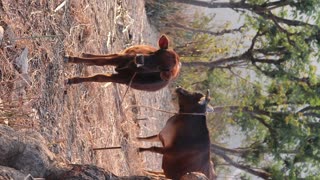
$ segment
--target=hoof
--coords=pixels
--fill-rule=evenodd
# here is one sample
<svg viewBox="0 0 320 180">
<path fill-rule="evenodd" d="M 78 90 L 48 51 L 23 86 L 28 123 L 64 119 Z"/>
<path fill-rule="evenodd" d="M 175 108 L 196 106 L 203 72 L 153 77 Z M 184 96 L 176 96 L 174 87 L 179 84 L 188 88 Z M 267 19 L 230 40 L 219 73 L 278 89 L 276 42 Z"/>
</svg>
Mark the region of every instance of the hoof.
<svg viewBox="0 0 320 180">
<path fill-rule="evenodd" d="M 65 95 L 69 94 L 67 92 L 69 85 L 69 80 L 67 79 L 68 80 L 64 80 L 64 95 Z"/>
<path fill-rule="evenodd" d="M 68 63 L 69 61 L 69 56 L 65 56 L 63 60 L 64 60 L 64 63 Z"/>
<path fill-rule="evenodd" d="M 138 148 L 137 151 L 139 153 L 143 152 L 143 148 Z"/>
<path fill-rule="evenodd" d="M 86 53 L 81 53 L 81 56 L 86 58 L 90 57 L 90 54 Z"/>
<path fill-rule="evenodd" d="M 67 85 L 71 85 L 72 84 L 70 79 L 68 79 L 64 81 L 64 84 Z"/>
</svg>

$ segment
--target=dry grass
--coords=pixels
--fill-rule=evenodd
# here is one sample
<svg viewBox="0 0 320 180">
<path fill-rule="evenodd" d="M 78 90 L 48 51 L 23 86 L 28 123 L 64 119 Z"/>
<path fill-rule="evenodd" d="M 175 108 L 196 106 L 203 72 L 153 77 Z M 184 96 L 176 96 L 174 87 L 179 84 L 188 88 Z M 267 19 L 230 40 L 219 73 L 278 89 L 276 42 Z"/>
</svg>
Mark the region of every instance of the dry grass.
<svg viewBox="0 0 320 180">
<path fill-rule="evenodd" d="M 70 163 L 94 164 L 107 169 L 118 175 L 124 175 L 141 174 L 143 169 L 151 169 L 160 170 L 160 156 L 148 153 L 138 154 L 135 149 L 142 144 L 137 143 L 134 137 L 151 135 L 159 132 L 169 115 L 147 109 L 134 109 L 124 112 L 124 108 L 134 105 L 144 105 L 164 109 L 172 108 L 170 104 L 171 97 L 168 89 L 153 93 L 148 93 L 129 90 L 123 101 L 122 98 L 127 88 L 123 85 L 90 83 L 68 87 L 64 87 L 65 78 L 77 75 L 85 76 L 97 72 L 114 71 L 109 67 L 85 67 L 81 65 L 62 64 L 64 54 L 78 55 L 82 52 L 99 53 L 117 52 L 132 44 L 148 43 L 156 44 L 158 35 L 148 26 L 144 11 L 144 2 L 139 0 L 106 1 L 72 0 L 55 13 L 54 11 L 62 1 L 34 1 L 30 0 L 22 1 L 1 0 L 0 11 L 1 16 L 0 24 L 5 30 L 4 40 L 0 47 L 0 87 L 0 123 L 4 123 L 17 128 L 31 128 L 41 133 L 47 141 L 51 151 L 62 156 Z M 19 88 L 18 84 L 24 81 L 13 63 L 25 47 L 29 50 L 28 59 L 29 67 L 28 74 L 32 83 Z M 103 147 L 121 145 L 121 149 L 98 151 L 92 151 L 92 148 Z M 148 116 L 149 121 L 135 121 Z"/>
</svg>

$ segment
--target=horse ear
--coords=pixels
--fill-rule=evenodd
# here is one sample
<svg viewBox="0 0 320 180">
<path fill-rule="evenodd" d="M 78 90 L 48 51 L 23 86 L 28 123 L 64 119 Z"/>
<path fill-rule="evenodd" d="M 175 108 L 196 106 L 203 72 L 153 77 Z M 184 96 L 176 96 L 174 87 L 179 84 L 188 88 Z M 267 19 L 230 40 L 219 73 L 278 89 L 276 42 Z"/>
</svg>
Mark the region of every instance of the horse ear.
<svg viewBox="0 0 320 180">
<path fill-rule="evenodd" d="M 167 81 L 169 81 L 171 78 L 171 72 L 169 71 L 167 72 L 161 72 L 160 75 L 161 79 Z"/>
<path fill-rule="evenodd" d="M 159 43 L 160 50 L 161 49 L 168 49 L 169 43 L 169 42 L 168 38 L 164 35 L 163 34 L 160 38 L 158 43 Z"/>
</svg>

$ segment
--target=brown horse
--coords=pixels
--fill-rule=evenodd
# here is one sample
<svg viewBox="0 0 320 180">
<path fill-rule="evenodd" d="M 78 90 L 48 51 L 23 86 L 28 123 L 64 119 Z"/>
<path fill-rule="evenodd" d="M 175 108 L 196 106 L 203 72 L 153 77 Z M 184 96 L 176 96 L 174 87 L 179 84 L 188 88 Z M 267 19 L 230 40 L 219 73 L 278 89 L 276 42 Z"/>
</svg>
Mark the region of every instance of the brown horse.
<svg viewBox="0 0 320 180">
<path fill-rule="evenodd" d="M 115 71 L 118 73 L 112 74 L 99 74 L 89 77 L 74 77 L 67 80 L 67 84 L 75 84 L 85 82 L 111 82 L 129 85 L 135 89 L 149 91 L 156 91 L 168 85 L 169 81 L 177 77 L 180 70 L 179 56 L 172 50 L 168 50 L 169 40 L 165 35 L 162 35 L 158 42 L 160 49 L 157 49 L 151 46 L 145 45 L 138 45 L 127 48 L 122 53 L 102 55 L 83 54 L 83 57 L 65 57 L 65 62 L 72 63 L 83 63 L 89 65 L 93 65 L 102 66 L 107 65 L 116 66 Z"/>
<path fill-rule="evenodd" d="M 139 148 L 139 152 L 148 151 L 163 154 L 162 164 L 162 168 L 166 177 L 172 179 L 179 179 L 188 172 L 197 172 L 202 173 L 207 176 L 211 180 L 216 179 L 216 175 L 211 161 L 210 160 L 210 142 L 209 133 L 206 122 L 206 111 L 209 100 L 209 91 L 206 96 L 200 93 L 191 93 L 181 88 L 177 88 L 176 91 L 179 100 L 179 113 L 169 118 L 164 128 L 157 135 L 146 137 L 139 137 L 138 140 L 145 141 L 160 141 L 164 147 L 157 147 L 155 146 L 147 148 Z"/>
</svg>

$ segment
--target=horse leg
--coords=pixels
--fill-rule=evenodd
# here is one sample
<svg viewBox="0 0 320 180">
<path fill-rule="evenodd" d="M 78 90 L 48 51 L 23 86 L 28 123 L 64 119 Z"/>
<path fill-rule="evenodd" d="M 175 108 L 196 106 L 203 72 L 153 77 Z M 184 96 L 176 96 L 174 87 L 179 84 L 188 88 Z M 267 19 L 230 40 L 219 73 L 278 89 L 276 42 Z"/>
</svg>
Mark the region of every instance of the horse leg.
<svg viewBox="0 0 320 180">
<path fill-rule="evenodd" d="M 67 80 L 67 84 L 76 84 L 86 82 L 111 82 L 124 84 L 128 84 L 128 83 L 130 80 L 130 78 L 125 77 L 118 74 L 97 74 L 97 75 L 86 77 L 76 77 L 70 78 Z"/>
<path fill-rule="evenodd" d="M 71 78 L 66 81 L 66 84 L 76 84 L 84 82 L 112 82 L 116 83 L 125 84 L 129 86 L 134 89 L 148 91 L 156 91 L 166 86 L 169 82 L 170 81 L 164 81 L 160 79 L 159 73 L 153 74 L 142 74 L 136 73 L 138 74 L 122 72 L 121 73 L 115 74 L 99 74 L 89 77 L 75 77 Z"/>
<path fill-rule="evenodd" d="M 152 135 L 154 136 L 144 137 L 137 137 L 137 140 L 141 141 L 156 142 L 160 141 L 159 136 L 157 135 Z"/>
<path fill-rule="evenodd" d="M 145 148 L 138 148 L 138 152 L 141 152 L 148 151 L 156 153 L 163 154 L 165 153 L 165 148 L 161 147 L 151 146 L 153 147 Z"/>
<path fill-rule="evenodd" d="M 128 63 L 129 62 L 135 57 L 131 55 L 115 54 L 109 57 L 74 57 L 70 56 L 68 57 L 64 57 L 64 61 L 67 63 L 83 63 L 89 65 L 95 65 L 100 66 L 109 65 L 116 66 Z"/>
</svg>

